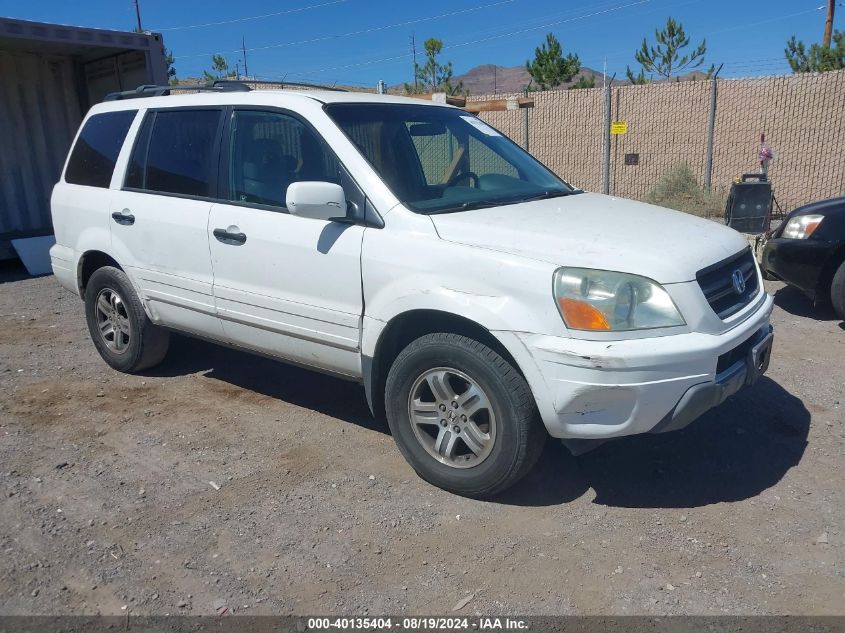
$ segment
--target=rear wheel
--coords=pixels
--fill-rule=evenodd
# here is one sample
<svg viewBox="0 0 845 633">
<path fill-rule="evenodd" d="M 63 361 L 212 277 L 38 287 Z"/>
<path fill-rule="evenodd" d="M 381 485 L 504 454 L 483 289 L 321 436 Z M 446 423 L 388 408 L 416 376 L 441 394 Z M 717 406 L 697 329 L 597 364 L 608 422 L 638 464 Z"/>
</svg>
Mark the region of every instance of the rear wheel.
<svg viewBox="0 0 845 633">
<path fill-rule="evenodd" d="M 496 352 L 478 341 L 460 335 L 439 333 L 424 336 L 411 343 L 400 353 L 390 370 L 386 385 L 385 402 L 388 420 L 393 436 L 402 453 L 420 476 L 438 487 L 469 497 L 489 497 L 510 487 L 530 470 L 542 451 L 546 436 L 528 385 L 516 369 Z"/>
<path fill-rule="evenodd" d="M 834 275 L 831 285 L 831 301 L 835 312 L 839 318 L 845 321 L 845 262 L 843 262 Z"/>
<path fill-rule="evenodd" d="M 94 271 L 85 289 L 86 320 L 93 343 L 103 359 L 113 368 L 126 373 L 133 373 L 159 364 L 166 354 L 169 343 L 169 332 L 154 325 L 149 319 L 126 274 L 115 267 L 107 266 Z"/>
</svg>

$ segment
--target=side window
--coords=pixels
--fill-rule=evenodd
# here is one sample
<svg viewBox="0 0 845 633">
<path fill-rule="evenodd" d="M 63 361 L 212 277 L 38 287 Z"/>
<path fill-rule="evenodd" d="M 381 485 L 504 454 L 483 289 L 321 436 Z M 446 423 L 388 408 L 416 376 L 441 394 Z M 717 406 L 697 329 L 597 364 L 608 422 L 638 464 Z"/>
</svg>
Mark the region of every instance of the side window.
<svg viewBox="0 0 845 633">
<path fill-rule="evenodd" d="M 155 118 L 155 113 L 147 114 L 137 135 L 134 147 L 130 157 L 124 181 L 124 186 L 128 188 L 137 189 L 141 190 L 145 189 L 145 169 L 152 125 Z"/>
<path fill-rule="evenodd" d="M 69 183 L 104 188 L 109 187 L 117 158 L 131 124 L 137 114 L 137 110 L 125 110 L 94 115 L 87 120 L 71 153 L 65 174 L 65 181 Z"/>
<path fill-rule="evenodd" d="M 415 200 L 423 196 L 429 175 L 435 181 L 437 168 L 436 160 L 426 159 L 423 166 L 418 153 L 427 147 L 425 140 L 418 140 L 410 134 L 409 129 L 403 121 L 380 120 L 376 111 L 374 117 L 364 116 L 359 120 L 343 121 L 342 127 L 344 131 L 364 156 L 376 169 L 396 194 L 406 199 Z"/>
<path fill-rule="evenodd" d="M 220 120 L 221 110 L 163 110 L 148 114 L 140 132 L 131 157 L 125 184 L 129 188 L 173 194 L 207 197 L 216 194 L 212 190 L 213 176 L 217 164 L 214 148 Z"/>
<path fill-rule="evenodd" d="M 286 190 L 291 183 L 299 181 L 321 181 L 341 184 L 339 164 L 320 137 L 297 118 L 281 113 L 257 111 L 235 111 L 233 115 L 229 148 L 229 196 L 231 200 L 285 208 Z"/>
</svg>

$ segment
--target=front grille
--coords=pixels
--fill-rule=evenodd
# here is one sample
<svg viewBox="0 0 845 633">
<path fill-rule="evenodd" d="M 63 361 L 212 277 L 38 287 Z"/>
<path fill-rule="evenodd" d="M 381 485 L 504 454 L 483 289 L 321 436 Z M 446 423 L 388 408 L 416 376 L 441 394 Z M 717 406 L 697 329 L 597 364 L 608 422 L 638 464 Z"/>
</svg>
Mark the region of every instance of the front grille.
<svg viewBox="0 0 845 633">
<path fill-rule="evenodd" d="M 719 356 L 717 360 L 717 365 L 716 372 L 717 376 L 737 363 L 746 359 L 750 350 L 761 338 L 760 333 L 757 332 L 731 350 Z"/>
<path fill-rule="evenodd" d="M 758 291 L 758 278 L 752 252 L 749 248 L 727 259 L 699 271 L 696 275 L 697 281 L 709 304 L 719 318 L 724 319 L 736 313 L 749 303 L 756 295 Z M 743 292 L 737 292 L 734 282 L 734 271 L 740 271 L 745 285 Z"/>
</svg>

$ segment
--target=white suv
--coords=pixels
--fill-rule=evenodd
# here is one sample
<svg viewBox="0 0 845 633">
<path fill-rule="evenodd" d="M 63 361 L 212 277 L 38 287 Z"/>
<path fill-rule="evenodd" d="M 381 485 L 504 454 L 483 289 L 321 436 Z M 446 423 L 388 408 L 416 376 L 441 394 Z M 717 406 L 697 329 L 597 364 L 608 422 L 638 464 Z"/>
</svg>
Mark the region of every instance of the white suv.
<svg viewBox="0 0 845 633">
<path fill-rule="evenodd" d="M 93 107 L 85 119 L 51 199 L 56 242 L 50 253 L 57 281 L 84 298 L 90 336 L 103 359 L 114 369 L 134 373 L 161 362 L 172 329 L 362 382 L 374 415 L 385 415 L 400 450 L 420 476 L 438 486 L 466 496 L 487 497 L 510 486 L 532 467 L 548 434 L 579 450 L 594 440 L 681 428 L 763 374 L 773 342 L 769 321 L 772 303 L 744 237 L 725 226 L 670 210 L 582 191 L 569 185 L 499 132 L 459 108 L 409 98 L 326 91 L 250 91 L 243 89 L 110 101 Z"/>
</svg>

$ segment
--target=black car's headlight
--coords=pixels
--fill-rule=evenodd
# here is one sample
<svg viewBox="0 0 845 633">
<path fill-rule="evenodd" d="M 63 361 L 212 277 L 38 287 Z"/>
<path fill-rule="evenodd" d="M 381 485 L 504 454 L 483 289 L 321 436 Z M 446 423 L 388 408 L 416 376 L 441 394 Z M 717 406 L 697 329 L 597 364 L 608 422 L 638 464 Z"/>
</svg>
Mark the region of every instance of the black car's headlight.
<svg viewBox="0 0 845 633">
<path fill-rule="evenodd" d="M 806 239 L 816 230 L 824 219 L 824 215 L 813 214 L 811 215 L 802 215 L 791 218 L 787 223 L 782 233 L 782 237 L 792 239 Z"/>
</svg>

